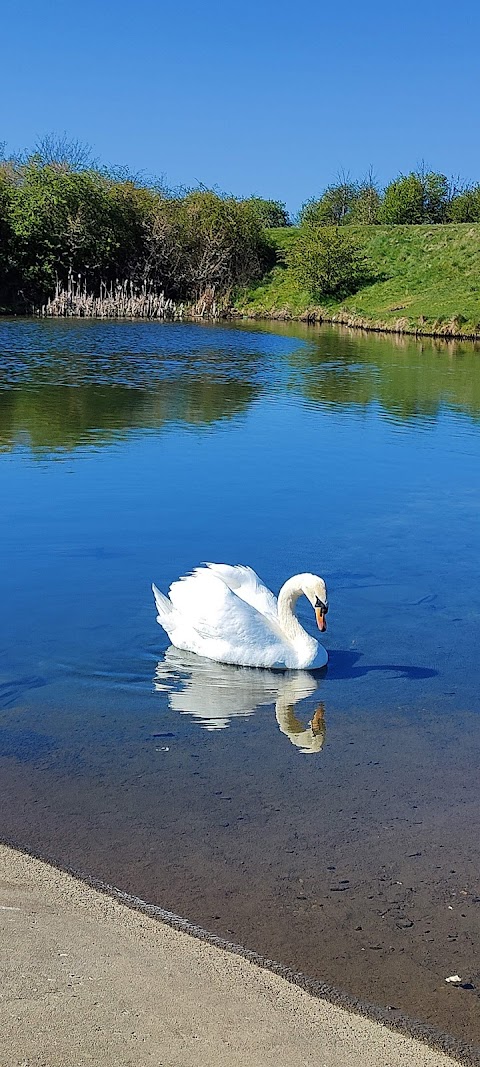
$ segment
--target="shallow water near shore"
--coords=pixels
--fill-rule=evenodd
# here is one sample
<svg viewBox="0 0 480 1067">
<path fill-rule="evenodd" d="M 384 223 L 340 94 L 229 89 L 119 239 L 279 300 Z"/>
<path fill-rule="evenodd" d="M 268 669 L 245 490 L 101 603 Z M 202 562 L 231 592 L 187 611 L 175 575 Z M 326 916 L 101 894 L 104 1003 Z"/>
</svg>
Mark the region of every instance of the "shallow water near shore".
<svg viewBox="0 0 480 1067">
<path fill-rule="evenodd" d="M 324 327 L 217 326 L 0 320 L 0 451 L 2 598 L 0 625 L 0 837 L 185 916 L 210 930 L 391 1011 L 400 1010 L 480 1046 L 479 709 L 480 349 L 361 334 Z M 166 590 L 170 582 L 204 560 L 250 564 L 275 593 L 289 575 L 306 569 L 325 576 L 329 590 L 328 669 L 320 673 L 281 674 L 215 665 L 172 650 L 156 622 L 150 582 Z M 299 602 L 301 621 L 315 633 L 311 608 Z M 461 975 L 463 988 L 444 983 L 453 974 Z"/>
</svg>

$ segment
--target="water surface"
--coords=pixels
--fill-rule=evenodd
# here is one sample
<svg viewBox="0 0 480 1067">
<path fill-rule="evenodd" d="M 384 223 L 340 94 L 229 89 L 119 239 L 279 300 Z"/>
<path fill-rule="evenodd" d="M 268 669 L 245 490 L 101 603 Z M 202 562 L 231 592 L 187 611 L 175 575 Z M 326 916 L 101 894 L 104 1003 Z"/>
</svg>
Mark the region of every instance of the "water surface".
<svg viewBox="0 0 480 1067">
<path fill-rule="evenodd" d="M 480 382 L 478 349 L 308 327 L 226 326 L 4 320 L 0 322 L 0 451 L 2 599 L 0 626 L 0 751 L 2 783 L 1 836 L 171 909 L 229 938 L 366 999 L 404 1011 L 480 1044 L 478 948 L 480 893 L 478 872 L 479 800 L 479 536 Z M 251 564 L 275 592 L 291 574 L 308 569 L 326 578 L 330 600 L 327 673 L 280 675 L 207 663 L 174 651 L 156 622 L 150 582 L 162 588 L 203 560 Z M 443 979 L 456 972 L 473 988 L 453 989 Z M 299 616 L 314 633 L 314 618 L 305 600 Z"/>
</svg>

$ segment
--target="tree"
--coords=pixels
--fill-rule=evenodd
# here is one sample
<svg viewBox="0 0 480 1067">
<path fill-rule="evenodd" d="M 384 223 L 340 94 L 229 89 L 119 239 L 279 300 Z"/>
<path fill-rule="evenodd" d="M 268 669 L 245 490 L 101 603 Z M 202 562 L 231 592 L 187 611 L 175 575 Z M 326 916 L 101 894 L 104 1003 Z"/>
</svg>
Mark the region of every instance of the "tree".
<svg viewBox="0 0 480 1067">
<path fill-rule="evenodd" d="M 8 165 L 1 163 L 0 168 L 0 310 L 7 310 L 11 304 L 15 291 L 18 287 L 18 279 L 15 268 L 15 261 L 10 213 L 13 188 Z"/>
<path fill-rule="evenodd" d="M 348 216 L 348 221 L 355 224 L 361 224 L 370 225 L 378 223 L 380 210 L 382 201 L 381 195 L 372 168 L 366 177 L 357 185 L 356 196 L 352 203 Z"/>
<path fill-rule="evenodd" d="M 233 287 L 243 285 L 262 277 L 267 267 L 274 264 L 274 255 L 255 212 L 248 201 L 239 202 L 232 197 L 221 197 L 213 191 L 204 190 L 188 193 L 184 198 L 159 200 L 155 204 L 147 235 L 148 254 L 146 268 L 149 277 L 175 299 L 199 299 L 209 288 L 223 294 Z"/>
<path fill-rule="evenodd" d="M 129 183 L 113 183 L 95 170 L 73 171 L 67 165 L 60 167 L 54 163 L 42 164 L 35 155 L 18 168 L 12 189 L 10 216 L 18 265 L 23 277 L 23 292 L 26 303 L 39 303 L 54 290 L 56 279 L 65 282 L 70 273 L 82 275 L 92 290 L 101 280 L 108 281 L 135 274 L 136 267 L 143 254 L 145 205 L 142 192 Z"/>
<path fill-rule="evenodd" d="M 424 222 L 423 186 L 417 175 L 412 173 L 408 176 L 403 176 L 389 184 L 385 190 L 383 202 L 380 214 L 380 221 L 389 224 L 418 224 Z"/>
<path fill-rule="evenodd" d="M 423 182 L 424 196 L 424 211 L 426 223 L 442 223 L 446 221 L 448 214 L 448 209 L 450 197 L 450 184 L 448 178 L 444 175 L 440 173 L 420 171 L 420 176 Z"/>
<path fill-rule="evenodd" d="M 480 184 L 475 184 L 455 193 L 450 202 L 448 209 L 448 221 L 460 223 L 465 222 L 480 222 Z"/>
<path fill-rule="evenodd" d="M 44 165 L 54 165 L 75 171 L 82 171 L 92 167 L 92 152 L 90 146 L 76 139 L 69 139 L 65 133 L 61 135 L 50 133 L 37 140 L 33 153 L 38 162 Z"/>
<path fill-rule="evenodd" d="M 445 175 L 420 170 L 398 178 L 387 186 L 378 219 L 387 224 L 407 224 L 440 223 L 447 219 L 450 194 L 449 182 Z"/>
<path fill-rule="evenodd" d="M 249 206 L 254 213 L 261 225 L 266 228 L 278 228 L 291 225 L 289 214 L 284 203 L 276 200 L 266 199 L 256 196 L 252 196 L 240 202 Z"/>
<path fill-rule="evenodd" d="M 341 298 L 357 290 L 366 279 L 369 273 L 366 259 L 361 247 L 344 228 L 305 225 L 286 254 L 286 263 L 301 286 L 310 291 L 313 297 L 318 298 L 327 296 Z"/>
<path fill-rule="evenodd" d="M 318 200 L 312 199 L 307 201 L 300 210 L 300 223 L 316 226 L 331 226 L 340 225 L 348 222 L 350 213 L 358 195 L 358 187 L 346 177 L 336 184 L 329 185 Z"/>
</svg>

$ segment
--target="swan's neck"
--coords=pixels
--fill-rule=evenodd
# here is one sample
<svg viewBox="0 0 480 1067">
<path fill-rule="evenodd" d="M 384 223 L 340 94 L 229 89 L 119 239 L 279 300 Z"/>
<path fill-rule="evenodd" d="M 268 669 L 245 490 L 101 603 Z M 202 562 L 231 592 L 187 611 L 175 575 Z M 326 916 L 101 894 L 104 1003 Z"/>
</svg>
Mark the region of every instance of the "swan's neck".
<svg viewBox="0 0 480 1067">
<path fill-rule="evenodd" d="M 281 627 L 288 638 L 291 642 L 306 641 L 311 642 L 314 640 L 305 630 L 301 625 L 294 611 L 297 600 L 301 596 L 304 591 L 301 584 L 299 576 L 294 576 L 287 581 L 281 589 L 278 598 L 278 616 Z"/>
</svg>

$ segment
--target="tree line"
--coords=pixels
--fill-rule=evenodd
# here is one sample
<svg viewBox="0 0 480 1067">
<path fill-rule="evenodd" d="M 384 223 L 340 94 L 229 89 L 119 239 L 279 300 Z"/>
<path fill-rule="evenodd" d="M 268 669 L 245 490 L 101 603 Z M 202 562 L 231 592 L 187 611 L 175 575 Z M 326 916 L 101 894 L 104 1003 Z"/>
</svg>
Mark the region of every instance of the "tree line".
<svg viewBox="0 0 480 1067">
<path fill-rule="evenodd" d="M 265 227 L 286 224 L 288 217 L 284 205 L 257 197 L 240 199 L 205 189 L 169 191 L 160 184 L 101 168 L 76 157 L 68 145 L 65 152 L 37 151 L 25 158 L 0 160 L 0 310 L 29 311 L 39 306 L 54 292 L 57 282 L 64 286 L 72 276 L 81 277 L 89 291 L 126 279 L 134 285 L 150 287 L 176 301 L 195 302 L 209 288 L 223 294 L 260 278 L 276 260 Z"/>
<path fill-rule="evenodd" d="M 319 197 L 308 200 L 302 207 L 299 214 L 300 223 L 328 226 L 373 224 L 396 225 L 461 223 L 480 222 L 480 183 L 469 185 L 422 167 L 405 175 L 400 175 L 382 190 L 371 173 L 363 180 L 357 182 L 344 175 L 328 186 Z"/>
<path fill-rule="evenodd" d="M 162 181 L 150 181 L 93 163 L 81 144 L 47 136 L 30 155 L 14 158 L 0 155 L 0 311 L 29 312 L 39 307 L 53 294 L 57 285 L 66 286 L 74 277 L 91 293 L 118 282 L 165 294 L 170 301 L 195 303 L 209 290 L 226 298 L 237 288 L 259 282 L 277 261 L 267 230 L 292 224 L 284 203 L 255 196 L 241 198 L 204 188 L 169 190 Z M 368 280 L 368 269 L 356 237 L 348 237 L 344 226 L 383 225 L 480 221 L 480 185 L 465 186 L 422 168 L 397 178 L 381 191 L 372 174 L 359 183 L 344 176 L 303 205 L 298 217 L 299 234 L 285 260 L 301 284 L 315 294 L 343 295 Z"/>
</svg>

